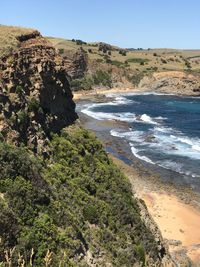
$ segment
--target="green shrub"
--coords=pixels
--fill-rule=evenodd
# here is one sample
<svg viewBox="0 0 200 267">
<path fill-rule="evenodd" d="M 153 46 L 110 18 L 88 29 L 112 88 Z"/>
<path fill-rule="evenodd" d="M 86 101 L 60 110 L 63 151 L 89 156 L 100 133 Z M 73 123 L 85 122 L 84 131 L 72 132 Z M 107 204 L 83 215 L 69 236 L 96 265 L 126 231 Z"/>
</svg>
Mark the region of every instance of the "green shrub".
<svg viewBox="0 0 200 267">
<path fill-rule="evenodd" d="M 94 83 L 93 78 L 91 76 L 87 76 L 83 78 L 82 83 L 82 89 L 85 90 L 91 90 Z"/>
<path fill-rule="evenodd" d="M 93 76 L 94 84 L 97 85 L 101 85 L 111 87 L 112 85 L 112 77 L 110 72 L 101 70 L 99 70 L 101 69 L 97 70 L 95 74 Z"/>
<path fill-rule="evenodd" d="M 133 83 L 133 85 L 138 86 L 138 85 L 144 76 L 146 74 L 143 72 L 138 72 L 136 73 L 130 77 L 129 76 L 129 81 Z"/>
<path fill-rule="evenodd" d="M 15 90 L 16 94 L 21 95 L 24 93 L 24 90 L 22 86 L 18 85 L 16 88 L 16 92 Z"/>
<path fill-rule="evenodd" d="M 127 59 L 126 62 L 131 63 L 137 63 L 141 64 L 142 63 L 143 64 L 150 61 L 148 60 L 150 59 L 140 58 L 129 58 L 131 59 Z"/>
<path fill-rule="evenodd" d="M 73 91 L 82 90 L 91 90 L 93 85 L 94 85 L 94 82 L 92 76 L 88 75 L 83 78 L 81 79 L 75 79 L 71 81 L 71 86 Z"/>
<path fill-rule="evenodd" d="M 191 64 L 187 59 L 185 62 L 185 66 L 189 69 L 191 69 Z"/>
<path fill-rule="evenodd" d="M 84 215 L 85 220 L 89 221 L 90 223 L 94 224 L 98 223 L 98 211 L 96 206 L 92 205 L 87 205 L 84 209 L 83 213 Z"/>
<path fill-rule="evenodd" d="M 135 249 L 140 261 L 142 262 L 142 266 L 145 266 L 145 252 L 144 248 L 141 244 L 136 246 L 135 245 Z"/>
<path fill-rule="evenodd" d="M 111 62 L 110 63 L 115 66 L 119 67 L 123 67 L 124 66 L 124 62 L 123 62 L 116 60 L 111 60 Z"/>
<path fill-rule="evenodd" d="M 22 110 L 17 113 L 19 128 L 20 126 L 20 130 L 24 129 L 28 123 L 29 119 L 28 113 L 26 111 Z"/>
<path fill-rule="evenodd" d="M 167 64 L 167 60 L 163 58 L 161 58 L 161 62 L 164 64 Z"/>
<path fill-rule="evenodd" d="M 35 98 L 31 98 L 28 103 L 28 108 L 30 112 L 37 112 L 40 107 L 40 103 L 39 100 L 38 100 Z"/>
<path fill-rule="evenodd" d="M 61 48 L 59 50 L 58 48 L 58 52 L 60 55 L 64 54 L 64 50 L 65 49 Z"/>
<path fill-rule="evenodd" d="M 126 56 L 126 51 L 124 50 L 119 50 L 119 54 L 123 55 L 121 56 Z"/>
<path fill-rule="evenodd" d="M 78 39 L 74 41 L 77 43 L 75 44 L 80 45 L 86 45 L 87 43 L 79 39 Z"/>
</svg>

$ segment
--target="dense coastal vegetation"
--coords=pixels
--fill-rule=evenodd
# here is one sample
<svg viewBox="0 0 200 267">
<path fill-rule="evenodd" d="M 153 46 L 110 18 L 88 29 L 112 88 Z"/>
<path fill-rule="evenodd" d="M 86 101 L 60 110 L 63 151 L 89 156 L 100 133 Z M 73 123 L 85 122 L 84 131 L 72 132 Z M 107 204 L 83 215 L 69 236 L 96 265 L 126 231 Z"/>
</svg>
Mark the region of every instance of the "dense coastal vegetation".
<svg viewBox="0 0 200 267">
<path fill-rule="evenodd" d="M 140 217 L 139 208 L 132 194 L 131 188 L 127 179 L 115 166 L 107 156 L 101 144 L 92 133 L 77 126 L 72 126 L 62 132 L 61 136 L 56 135 L 52 137 L 51 145 L 52 157 L 45 161 L 35 156 L 25 147 L 17 148 L 2 142 L 0 146 L 0 158 L 1 162 L 0 171 L 0 202 L 1 208 L 0 215 L 1 229 L 0 260 L 4 261 L 4 251 L 15 247 L 12 257 L 12 263 L 15 267 L 19 258 L 18 252 L 27 263 L 31 258 L 35 266 L 44 266 L 44 261 L 48 251 L 52 253 L 50 257 L 52 266 L 87 266 L 86 258 L 89 251 L 94 254 L 101 266 L 109 262 L 116 266 L 131 266 L 136 262 L 141 262 L 144 266 L 146 257 L 152 257 L 156 262 L 158 255 L 157 245 L 152 234 L 145 226 Z"/>
</svg>

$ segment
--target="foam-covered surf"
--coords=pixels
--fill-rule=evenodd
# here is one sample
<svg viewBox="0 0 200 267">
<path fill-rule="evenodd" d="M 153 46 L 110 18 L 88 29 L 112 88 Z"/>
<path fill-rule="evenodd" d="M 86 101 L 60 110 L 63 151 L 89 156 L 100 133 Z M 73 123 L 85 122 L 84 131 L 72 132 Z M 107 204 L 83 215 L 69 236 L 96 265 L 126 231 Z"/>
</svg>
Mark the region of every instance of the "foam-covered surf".
<svg viewBox="0 0 200 267">
<path fill-rule="evenodd" d="M 136 157 L 146 163 L 157 166 L 191 177 L 200 178 L 200 146 L 200 98 L 178 97 L 173 95 L 169 95 L 153 93 L 146 93 L 142 94 L 136 93 L 127 93 L 129 94 L 108 95 L 108 99 L 112 98 L 112 100 L 105 103 L 88 104 L 82 108 L 82 112 L 95 119 L 100 120 L 112 120 L 127 123 L 127 128 L 123 130 L 120 126 L 111 130 L 110 133 L 113 137 L 120 138 L 128 143 L 130 147 L 130 152 Z"/>
</svg>

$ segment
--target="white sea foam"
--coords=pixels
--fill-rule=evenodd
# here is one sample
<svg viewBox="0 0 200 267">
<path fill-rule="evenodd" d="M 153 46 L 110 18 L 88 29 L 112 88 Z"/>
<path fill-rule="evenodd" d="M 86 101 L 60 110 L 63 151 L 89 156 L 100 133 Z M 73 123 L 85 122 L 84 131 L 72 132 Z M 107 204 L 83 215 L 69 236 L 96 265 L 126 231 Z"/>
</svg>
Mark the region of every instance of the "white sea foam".
<svg viewBox="0 0 200 267">
<path fill-rule="evenodd" d="M 190 171 L 188 171 L 184 170 L 184 164 L 175 162 L 174 161 L 166 160 L 162 160 L 164 161 L 160 161 L 156 162 L 157 165 L 163 168 L 174 171 L 178 173 L 183 174 L 188 176 L 192 176 L 193 178 L 198 177 L 198 175 Z"/>
<path fill-rule="evenodd" d="M 164 160 L 162 161 L 158 161 L 157 164 L 162 167 L 166 169 L 172 170 L 179 173 L 183 173 L 182 168 L 183 168 L 183 164 L 168 160 Z"/>
<path fill-rule="evenodd" d="M 143 142 L 144 138 L 144 132 L 142 131 L 134 131 L 124 132 L 120 132 L 115 130 L 111 130 L 110 133 L 113 136 L 117 137 L 124 138 L 129 141 L 136 142 L 138 143 Z"/>
<path fill-rule="evenodd" d="M 150 124 L 155 127 L 147 132 L 139 131 L 135 131 L 131 127 L 129 131 L 123 132 L 112 130 L 110 131 L 110 135 L 126 139 L 128 142 L 132 142 L 131 149 L 133 154 L 137 157 L 152 164 L 156 164 L 164 168 L 173 170 L 181 173 L 185 173 L 184 170 L 181 170 L 181 166 L 174 162 L 165 161 L 159 162 L 154 162 L 150 159 L 140 153 L 142 149 L 144 154 L 144 152 L 149 150 L 164 154 L 190 158 L 191 159 L 200 160 L 200 138 L 192 138 L 183 134 L 183 133 L 177 130 L 165 126 L 165 121 L 167 118 L 160 116 L 152 117 L 146 114 L 137 115 L 131 112 L 114 113 L 99 112 L 94 110 L 99 107 L 108 106 L 125 105 L 129 103 L 134 103 L 134 101 L 127 99 L 126 96 L 137 95 L 153 95 L 151 94 L 160 95 L 165 95 L 157 93 L 148 92 L 146 93 L 130 93 L 114 95 L 107 95 L 108 97 L 112 97 L 115 99 L 107 103 L 99 103 L 86 105 L 82 110 L 82 112 L 98 120 L 114 120 L 133 123 L 137 123 Z M 190 171 L 188 174 L 194 176 Z"/>
<path fill-rule="evenodd" d="M 124 96 L 120 95 L 117 95 L 117 96 L 113 94 L 106 94 L 106 97 L 109 98 L 113 98 L 113 101 L 103 103 L 99 103 L 95 104 L 96 106 L 109 105 L 115 105 L 113 106 L 120 105 L 125 105 L 135 103 L 135 101 L 128 99 Z"/>
<path fill-rule="evenodd" d="M 172 96 L 176 94 L 169 93 L 153 92 L 141 92 L 137 91 L 139 92 L 129 92 L 117 93 L 117 95 L 124 96 L 133 96 L 142 95 L 140 96 L 145 95 L 157 95 L 159 96 L 170 95 L 168 96 L 172 95 Z M 114 92 L 113 94 L 108 94 L 110 93 L 106 94 L 106 96 L 111 97 L 111 96 L 113 97 L 115 96 Z"/>
<path fill-rule="evenodd" d="M 200 152 L 200 145 L 193 145 L 192 148 L 193 149 Z"/>
<path fill-rule="evenodd" d="M 151 124 L 156 125 L 160 124 L 158 122 L 154 121 L 155 120 L 146 114 L 138 115 L 136 117 L 136 114 L 130 112 L 114 113 L 98 112 L 93 111 L 93 107 L 94 108 L 98 106 L 96 104 L 92 104 L 92 105 L 84 107 L 81 111 L 83 113 L 98 120 L 117 120 L 127 122 L 133 122 Z"/>
<path fill-rule="evenodd" d="M 155 132 L 169 133 L 173 131 L 173 129 L 165 126 L 160 126 L 156 127 L 152 130 Z"/>
<path fill-rule="evenodd" d="M 130 143 L 131 149 L 132 152 L 134 156 L 146 162 L 150 163 L 154 165 L 155 164 L 152 160 L 147 157 L 143 155 L 139 155 L 139 150 L 138 150 L 134 147 L 132 143 Z"/>
<path fill-rule="evenodd" d="M 134 142 L 135 146 L 145 148 L 146 150 L 150 149 L 164 154 L 171 155 L 175 155 L 183 157 L 187 157 L 193 159 L 200 160 L 200 139 L 196 138 L 190 138 L 186 136 L 181 135 L 181 131 L 176 131 L 170 128 L 155 127 L 152 131 L 148 134 L 142 131 L 134 131 L 131 129 L 126 132 L 120 132 L 116 130 L 111 130 L 110 133 L 113 136 L 123 138 L 131 142 Z M 170 134 L 172 130 L 175 135 Z"/>
<path fill-rule="evenodd" d="M 150 124 L 158 124 L 158 123 L 154 121 L 151 117 L 146 114 L 142 114 L 144 115 L 141 115 L 140 119 L 144 122 Z"/>
<path fill-rule="evenodd" d="M 163 152 L 163 153 L 181 156 L 188 157 L 192 159 L 196 159 L 199 160 L 200 158 L 200 139 L 198 138 L 193 138 L 183 135 L 180 131 L 172 130 L 173 134 L 170 134 L 170 129 L 166 129 L 169 131 L 160 131 L 160 133 L 156 127 L 156 131 L 154 133 L 155 141 L 156 142 L 151 144 L 151 147 L 153 147 L 157 150 L 159 150 Z M 160 130 L 163 128 L 159 129 Z"/>
<path fill-rule="evenodd" d="M 157 120 L 162 120 L 160 121 L 167 120 L 167 118 L 165 117 L 159 116 L 154 118 Z"/>
</svg>

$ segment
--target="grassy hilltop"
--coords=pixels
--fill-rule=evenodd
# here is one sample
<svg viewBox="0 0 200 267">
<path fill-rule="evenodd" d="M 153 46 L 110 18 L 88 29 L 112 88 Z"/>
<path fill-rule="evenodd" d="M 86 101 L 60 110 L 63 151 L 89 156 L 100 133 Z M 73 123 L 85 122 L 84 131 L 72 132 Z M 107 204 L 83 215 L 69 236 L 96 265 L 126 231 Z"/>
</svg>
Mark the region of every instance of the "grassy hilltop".
<svg viewBox="0 0 200 267">
<path fill-rule="evenodd" d="M 19 43 L 16 37 L 21 35 L 23 34 L 30 33 L 34 31 L 33 29 L 19 27 L 11 26 L 0 25 L 0 56 L 4 55 L 3 54 L 8 52 L 16 48 L 18 48 L 17 47 Z"/>
<path fill-rule="evenodd" d="M 198 74 L 200 73 L 200 50 L 187 50 L 165 49 L 149 49 L 145 50 L 141 48 L 136 49 L 132 48 L 127 49 L 103 43 L 88 43 L 83 40 L 68 40 L 60 38 L 50 37 L 46 37 L 53 45 L 57 50 L 60 55 L 64 58 L 72 60 L 75 53 L 81 48 L 85 51 L 88 58 L 87 67 L 87 73 L 84 73 L 84 78 L 76 80 L 74 82 L 75 87 L 84 87 L 81 89 L 91 89 L 93 85 L 102 85 L 110 87 L 122 84 L 129 86 L 137 86 L 140 80 L 145 76 L 158 72 L 177 71 Z M 16 36 L 34 31 L 33 29 L 22 28 L 18 27 L 0 25 L 0 56 L 14 49 L 16 49 L 19 43 L 16 38 Z M 95 78 L 95 74 L 98 82 L 94 82 Z M 97 73 L 100 69 L 102 73 Z"/>
<path fill-rule="evenodd" d="M 59 38 L 47 37 L 60 52 L 62 55 L 68 54 L 69 51 L 74 52 L 81 46 L 88 52 L 89 58 L 91 60 L 97 60 L 98 62 L 102 62 L 107 63 L 121 67 L 129 68 L 133 70 L 137 69 L 141 71 L 149 70 L 151 69 L 160 71 L 167 70 L 185 70 L 189 68 L 198 71 L 200 70 L 200 50 L 187 50 L 165 49 L 152 49 L 144 50 L 140 48 L 138 49 L 125 49 L 110 45 L 109 46 L 111 47 L 104 51 L 99 51 L 99 43 L 87 43 L 83 41 L 79 40 L 67 40 Z"/>
<path fill-rule="evenodd" d="M 141 81 L 144 77 L 153 78 L 153 81 L 151 80 L 147 82 L 147 87 L 160 77 L 154 76 L 155 73 L 161 73 L 163 78 L 165 78 L 165 73 L 171 79 L 167 90 L 168 93 L 171 89 L 174 93 L 179 93 L 176 89 L 176 85 L 181 84 L 177 87 L 183 88 L 184 91 L 180 93 L 189 94 L 193 94 L 193 89 L 195 90 L 199 88 L 200 66 L 200 50 L 187 50 L 165 49 L 149 49 L 145 50 L 140 48 L 138 49 L 125 49 L 103 43 L 89 43 L 79 40 L 67 40 L 58 38 L 48 37 L 47 38 L 64 58 L 73 58 L 73 56 L 81 47 L 87 54 L 88 59 L 87 66 L 88 66 L 87 71 L 81 79 L 75 79 L 72 83 L 72 89 L 77 90 L 81 89 L 88 90 L 94 88 L 95 86 L 112 87 L 120 87 L 127 88 L 138 87 Z M 190 85 L 195 77 L 196 75 L 198 82 L 191 89 Z M 188 77 L 189 73 L 193 75 L 192 77 Z M 157 84 L 153 85 L 152 87 L 157 87 Z M 188 84 L 187 80 L 192 80 Z M 160 86 L 158 80 L 158 88 Z M 174 86 L 170 86 L 171 82 Z M 184 77 L 183 79 L 179 77 Z"/>
</svg>

